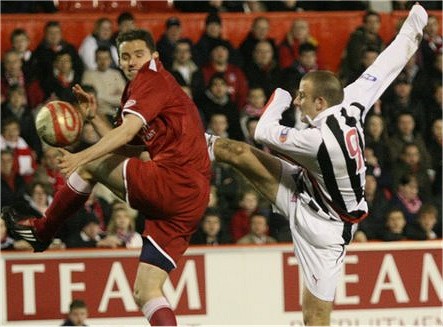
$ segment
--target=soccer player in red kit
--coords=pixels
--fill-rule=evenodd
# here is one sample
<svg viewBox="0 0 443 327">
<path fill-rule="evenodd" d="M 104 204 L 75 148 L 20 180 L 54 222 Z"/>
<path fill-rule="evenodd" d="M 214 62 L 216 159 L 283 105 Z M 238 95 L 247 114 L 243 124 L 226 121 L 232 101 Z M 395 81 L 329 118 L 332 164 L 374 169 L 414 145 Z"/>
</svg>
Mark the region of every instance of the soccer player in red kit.
<svg viewBox="0 0 443 327">
<path fill-rule="evenodd" d="M 96 101 L 77 85 L 72 89 L 79 102 L 78 108 L 85 118 L 90 121 L 102 137 L 99 142 L 84 150 L 75 154 L 59 149 L 63 153 L 59 165 L 62 173 L 69 177 L 65 186 L 57 193 L 53 202 L 41 218 L 29 217 L 22 207 L 15 206 L 4 209 L 3 214 L 9 229 L 16 235 L 30 242 L 36 251 L 44 251 L 63 221 L 82 207 L 96 182 L 101 182 L 136 209 L 142 212 L 146 217 L 143 245 L 134 288 L 134 298 L 151 325 L 177 325 L 175 316 L 161 289 L 168 275 L 188 247 L 191 234 L 195 231 L 207 205 L 209 197 L 210 165 L 201 121 L 196 107 L 159 61 L 152 36 L 144 30 L 135 30 L 120 35 L 117 40 L 120 66 L 129 81 L 123 94 L 116 127 L 112 129 L 96 112 Z M 140 155 L 144 150 L 149 152 L 150 160 L 142 160 Z"/>
</svg>

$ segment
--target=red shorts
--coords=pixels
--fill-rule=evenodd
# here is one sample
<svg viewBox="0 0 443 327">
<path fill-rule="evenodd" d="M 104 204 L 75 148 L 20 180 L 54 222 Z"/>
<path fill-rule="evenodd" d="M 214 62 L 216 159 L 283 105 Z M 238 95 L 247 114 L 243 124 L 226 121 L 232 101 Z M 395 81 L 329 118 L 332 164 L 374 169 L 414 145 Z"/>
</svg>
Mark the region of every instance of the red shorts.
<svg viewBox="0 0 443 327">
<path fill-rule="evenodd" d="M 143 236 L 148 236 L 154 241 L 154 245 L 160 247 L 160 252 L 165 252 L 173 261 L 174 267 L 187 248 L 191 235 L 195 232 L 206 209 L 209 199 L 210 182 L 207 176 L 199 172 L 182 167 L 178 168 L 165 165 L 161 162 L 151 161 L 143 162 L 135 157 L 126 161 L 126 166 L 124 170 L 124 176 L 126 191 L 126 199 L 131 207 L 138 210 L 145 215 L 146 219 Z"/>
</svg>

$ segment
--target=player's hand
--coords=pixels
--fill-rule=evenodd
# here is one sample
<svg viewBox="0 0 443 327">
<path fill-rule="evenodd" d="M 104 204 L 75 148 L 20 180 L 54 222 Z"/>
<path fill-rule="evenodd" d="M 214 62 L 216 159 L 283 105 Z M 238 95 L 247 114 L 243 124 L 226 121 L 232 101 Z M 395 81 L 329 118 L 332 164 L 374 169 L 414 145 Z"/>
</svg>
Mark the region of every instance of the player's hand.
<svg viewBox="0 0 443 327">
<path fill-rule="evenodd" d="M 88 120 L 89 121 L 93 119 L 96 116 L 97 112 L 97 103 L 96 98 L 92 95 L 85 92 L 79 84 L 77 84 L 71 88 L 78 102 L 78 107 L 77 107 L 83 117 L 84 120 Z"/>
<path fill-rule="evenodd" d="M 64 149 L 60 148 L 58 149 L 61 154 L 61 155 L 58 159 L 58 166 L 60 170 L 61 173 L 67 178 L 82 164 L 80 159 L 79 154 L 75 154 L 71 153 Z"/>
</svg>

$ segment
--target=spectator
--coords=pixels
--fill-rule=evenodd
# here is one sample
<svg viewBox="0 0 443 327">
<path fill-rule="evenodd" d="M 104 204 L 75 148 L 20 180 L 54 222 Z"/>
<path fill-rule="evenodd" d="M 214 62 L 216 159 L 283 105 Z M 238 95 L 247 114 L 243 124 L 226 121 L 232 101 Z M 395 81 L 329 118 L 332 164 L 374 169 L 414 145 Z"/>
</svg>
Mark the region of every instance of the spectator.
<svg viewBox="0 0 443 327">
<path fill-rule="evenodd" d="M 176 45 L 174 51 L 174 58 L 172 64 L 171 73 L 175 76 L 178 81 L 182 79 L 185 85 L 191 89 L 192 98 L 197 98 L 201 97 L 204 92 L 205 88 L 205 84 L 202 71 L 195 63 L 192 58 L 192 42 L 187 39 L 181 39 L 176 42 Z"/>
<path fill-rule="evenodd" d="M 3 56 L 3 64 L 1 78 L 1 104 L 6 100 L 9 88 L 16 85 L 23 87 L 26 91 L 27 102 L 32 109 L 34 108 L 44 101 L 44 94 L 38 82 L 28 77 L 24 74 L 22 61 L 18 52 L 14 50 L 8 50 Z"/>
<path fill-rule="evenodd" d="M 200 224 L 199 228 L 192 236 L 190 244 L 199 245 L 211 245 L 211 246 L 230 243 L 229 237 L 224 229 L 222 221 L 220 215 L 216 210 L 212 209 L 208 209 L 205 213 Z"/>
<path fill-rule="evenodd" d="M 418 213 L 417 220 L 413 224 L 406 226 L 406 234 L 408 237 L 408 239 L 417 240 L 429 240 L 436 239 L 437 235 L 434 230 L 437 225 L 438 219 L 438 210 L 434 205 L 430 204 L 423 204 Z"/>
<path fill-rule="evenodd" d="M 51 147 L 49 146 L 45 148 L 41 162 L 41 164 L 38 168 L 35 175 L 34 180 L 42 183 L 51 185 L 52 190 L 52 194 L 56 195 L 54 194 L 63 186 L 65 182 L 65 178 L 60 172 L 58 165 L 58 160 L 61 155 L 57 148 Z"/>
<path fill-rule="evenodd" d="M 256 192 L 251 190 L 248 190 L 243 193 L 239 202 L 239 208 L 234 214 L 231 219 L 230 227 L 230 231 L 233 242 L 237 242 L 241 238 L 246 235 L 250 232 L 250 219 L 252 215 L 258 212 L 258 196 Z"/>
<path fill-rule="evenodd" d="M 213 162 L 212 165 L 212 176 L 211 185 L 215 188 L 217 199 L 217 207 L 224 222 L 228 225 L 233 214 L 237 209 L 238 196 L 241 188 L 243 187 L 244 181 L 243 177 L 232 167 L 223 163 Z"/>
<path fill-rule="evenodd" d="M 281 76 L 281 71 L 277 63 L 274 59 L 274 50 L 271 43 L 266 40 L 262 41 L 259 41 L 254 48 L 252 56 L 252 61 L 249 60 L 245 68 L 245 73 L 250 87 L 255 86 L 261 87 L 265 92 L 267 98 L 271 96 L 272 92 L 278 87 Z"/>
<path fill-rule="evenodd" d="M 83 300 L 75 299 L 71 302 L 71 303 L 69 307 L 69 312 L 68 317 L 63 323 L 61 326 L 87 326 L 86 321 L 88 317 L 88 310 L 86 304 Z"/>
<path fill-rule="evenodd" d="M 207 15 L 205 22 L 205 29 L 203 34 L 195 45 L 193 55 L 195 62 L 199 67 L 202 67 L 210 62 L 211 56 L 211 51 L 217 44 L 224 43 L 230 53 L 228 57 L 231 63 L 234 63 L 240 66 L 241 64 L 240 60 L 234 50 L 230 42 L 222 38 L 222 24 L 221 19 L 219 15 L 215 13 L 211 13 Z"/>
<path fill-rule="evenodd" d="M 47 98 L 55 98 L 63 101 L 75 103 L 76 99 L 72 92 L 72 87 L 77 84 L 80 84 L 82 76 L 77 74 L 73 67 L 73 63 L 71 55 L 68 51 L 60 51 L 55 56 L 52 69 L 46 74 L 46 78 L 42 79 L 41 85 Z"/>
<path fill-rule="evenodd" d="M 432 65 L 430 69 L 420 69 L 414 81 L 414 95 L 418 98 L 427 104 L 431 99 L 431 104 L 440 103 L 441 105 L 441 92 L 440 95 L 440 99 L 435 99 L 436 87 L 441 86 L 443 77 L 442 68 L 443 60 L 442 55 L 443 54 L 439 53 L 435 55 L 435 60 Z M 430 85 L 433 86 L 435 87 L 430 87 Z"/>
<path fill-rule="evenodd" d="M 442 191 L 442 127 L 442 118 L 436 119 L 432 125 L 432 135 L 428 143 L 428 147 L 431 158 L 431 169 L 433 170 L 432 189 L 432 194 L 435 199 L 441 199 Z"/>
<path fill-rule="evenodd" d="M 107 228 L 107 235 L 103 242 L 110 242 L 110 247 L 115 247 L 116 244 L 118 247 L 135 248 L 141 248 L 143 244 L 142 238 L 140 234 L 135 231 L 135 217 L 131 215 L 127 207 L 114 207 L 112 213 L 111 218 Z"/>
<path fill-rule="evenodd" d="M 106 247 L 110 247 L 108 241 L 104 242 L 105 235 L 100 228 L 99 221 L 92 213 L 84 213 L 81 222 L 81 228 L 80 232 L 73 232 L 70 237 L 66 240 L 66 244 L 67 248 L 87 248 Z"/>
<path fill-rule="evenodd" d="M 431 182 L 427 167 L 424 164 L 421 158 L 421 154 L 417 145 L 418 144 L 411 143 L 409 144 L 405 144 L 402 150 L 400 155 L 399 160 L 395 166 L 395 169 L 393 173 L 394 180 L 393 183 L 396 188 L 400 180 L 407 174 L 413 175 L 417 180 L 419 192 L 420 197 L 425 200 L 429 199 L 431 192 Z"/>
<path fill-rule="evenodd" d="M 23 240 L 15 240 L 8 235 L 8 233 L 5 221 L 3 219 L 1 215 L 0 217 L 0 235 L 1 245 L 0 247 L 1 251 L 8 250 L 32 250 L 32 247 L 27 241 Z"/>
<path fill-rule="evenodd" d="M 381 173 L 384 176 L 377 176 L 380 183 L 380 188 L 388 188 L 391 183 L 391 168 L 392 166 L 390 154 L 390 150 L 387 144 L 388 138 L 383 117 L 380 115 L 373 114 L 366 119 L 365 130 L 365 139 L 367 148 L 372 149 L 375 156 L 378 160 L 378 163 L 381 169 Z"/>
<path fill-rule="evenodd" d="M 207 133 L 226 138 L 229 136 L 227 131 L 229 126 L 228 121 L 228 120 L 225 114 L 221 113 L 215 113 L 210 116 L 210 118 L 206 132 Z"/>
<path fill-rule="evenodd" d="M 274 39 L 269 36 L 269 20 L 263 16 L 259 16 L 254 19 L 250 30 L 245 38 L 242 42 L 239 48 L 241 54 L 243 58 L 242 63 L 246 64 L 251 62 L 253 58 L 253 52 L 258 42 L 263 41 L 267 41 L 271 44 L 273 51 L 273 59 L 278 62 L 278 57 L 277 55 L 278 51 Z"/>
<path fill-rule="evenodd" d="M 298 88 L 301 79 L 307 72 L 314 71 L 318 70 L 317 55 L 317 47 L 309 43 L 304 43 L 299 45 L 299 55 L 298 59 L 293 62 L 290 66 L 283 70 L 280 83 L 282 87 L 292 94 L 294 94 Z"/>
<path fill-rule="evenodd" d="M 25 199 L 33 209 L 37 210 L 42 216 L 46 210 L 49 206 L 52 201 L 52 190 L 49 185 L 44 184 L 40 182 L 34 182 L 28 185 L 27 192 L 24 196 Z"/>
<path fill-rule="evenodd" d="M 406 112 L 402 112 L 397 116 L 396 123 L 396 132 L 388 141 L 388 145 L 390 150 L 391 156 L 391 162 L 394 163 L 399 159 L 402 150 L 406 144 L 412 143 L 416 144 L 420 152 L 422 164 L 426 169 L 430 167 L 430 160 L 429 153 L 427 152 L 424 140 L 422 136 L 419 132 L 415 132 L 415 121 L 414 116 L 410 113 Z"/>
<path fill-rule="evenodd" d="M 417 214 L 422 205 L 422 201 L 418 194 L 418 183 L 416 178 L 412 175 L 404 175 L 400 180 L 390 204 L 395 207 L 402 211 L 406 222 L 410 224 L 414 222 L 417 216 Z"/>
<path fill-rule="evenodd" d="M 166 69 L 171 70 L 174 55 L 174 51 L 178 40 L 180 40 L 181 36 L 181 24 L 180 20 L 176 17 L 169 17 L 166 21 L 166 30 L 164 34 L 160 38 L 157 42 L 156 46 L 160 56 L 160 59 Z"/>
<path fill-rule="evenodd" d="M 120 33 L 123 33 L 136 29 L 135 18 L 132 13 L 128 12 L 122 12 L 117 18 L 118 31 L 114 32 L 112 38 L 112 42 L 114 46 L 117 46 L 116 41 L 116 39 Z"/>
<path fill-rule="evenodd" d="M 16 167 L 14 167 L 14 152 L 10 149 L 1 149 L 1 166 L 0 164 L 1 171 L 1 206 L 8 206 L 18 201 L 23 198 L 26 190 L 26 184 L 22 176 L 18 174 Z"/>
<path fill-rule="evenodd" d="M 248 139 L 249 137 L 249 132 L 247 127 L 247 123 L 250 118 L 256 118 L 260 117 L 266 102 L 266 96 L 263 88 L 256 86 L 252 86 L 249 90 L 246 105 L 242 109 L 240 113 L 240 123 L 244 136 L 246 140 L 253 141 L 253 134 L 252 139 Z"/>
<path fill-rule="evenodd" d="M 371 46 L 367 46 L 369 47 L 364 48 L 358 69 L 354 73 L 350 73 L 347 80 L 343 80 L 344 85 L 348 85 L 352 83 L 359 78 L 362 74 L 368 67 L 372 65 L 372 64 L 380 53 L 379 49 Z"/>
<path fill-rule="evenodd" d="M 12 49 L 18 52 L 22 61 L 22 66 L 24 74 L 28 79 L 32 79 L 32 52 L 29 47 L 30 45 L 30 39 L 28 33 L 24 29 L 20 28 L 15 28 L 12 32 L 10 36 L 11 46 L 12 44 Z"/>
<path fill-rule="evenodd" d="M 38 158 L 40 158 L 42 154 L 42 144 L 37 132 L 35 124 L 35 118 L 30 107 L 27 104 L 26 92 L 24 88 L 17 84 L 18 85 L 13 85 L 9 88 L 6 102 L 3 104 L 1 109 L 2 119 L 5 119 L 9 117 L 13 117 L 18 120 L 20 125 L 21 135 L 24 139 L 36 153 Z"/>
<path fill-rule="evenodd" d="M 416 131 L 423 133 L 425 128 L 425 119 L 424 115 L 425 109 L 420 100 L 412 96 L 412 85 L 405 74 L 401 73 L 396 79 L 393 84 L 393 95 L 391 99 L 386 99 L 382 105 L 382 113 L 387 121 L 388 125 L 392 127 L 389 131 L 390 135 L 394 134 L 395 128 L 395 123 L 399 115 L 404 112 L 411 113 L 414 118 Z"/>
<path fill-rule="evenodd" d="M 304 43 L 308 43 L 317 48 L 319 42 L 310 34 L 308 21 L 300 19 L 295 19 L 292 24 L 291 28 L 286 34 L 285 38 L 279 46 L 279 64 L 282 69 L 290 67 L 299 57 L 299 49 L 300 45 Z"/>
<path fill-rule="evenodd" d="M 398 241 L 406 239 L 405 232 L 406 220 L 404 214 L 401 210 L 397 208 L 393 208 L 388 211 L 386 215 L 385 224 L 385 228 L 382 233 L 382 241 Z"/>
<path fill-rule="evenodd" d="M 441 29 L 439 25 L 439 22 L 436 16 L 430 15 L 428 19 L 428 23 L 424 30 L 423 37 L 419 50 L 419 61 L 422 67 L 426 70 L 430 70 L 436 58 L 437 54 L 441 54 L 443 51 L 443 38 L 441 34 Z"/>
<path fill-rule="evenodd" d="M 256 214 L 251 215 L 250 220 L 250 232 L 244 236 L 240 238 L 237 242 L 237 244 L 269 244 L 276 243 L 275 239 L 267 235 L 269 230 L 268 222 L 267 221 L 267 217 L 261 214 L 256 213 Z"/>
<path fill-rule="evenodd" d="M 229 49 L 229 44 L 225 41 L 220 40 L 213 43 L 213 47 L 210 51 L 210 57 L 211 59 L 209 63 L 202 67 L 202 70 L 206 86 L 208 86 L 211 79 L 215 73 L 219 73 L 223 74 L 228 86 L 228 91 L 231 99 L 239 109 L 245 105 L 248 89 L 247 79 L 242 70 L 236 65 L 229 63 L 229 58 L 230 54 Z"/>
<path fill-rule="evenodd" d="M 430 88 L 432 91 L 432 96 L 425 101 L 423 101 L 425 105 L 425 133 L 422 135 L 428 138 L 428 137 L 432 137 L 431 132 L 432 132 L 432 128 L 434 121 L 442 118 L 443 108 L 443 100 L 442 81 L 432 83 Z"/>
<path fill-rule="evenodd" d="M 61 52 L 61 51 L 69 53 L 72 59 L 72 65 L 77 76 L 82 76 L 84 68 L 83 63 L 77 52 L 76 48 L 74 46 L 63 39 L 62 30 L 59 21 L 48 21 L 44 28 L 44 36 L 34 52 L 32 58 L 32 73 L 34 77 L 40 80 L 53 70 L 53 63 L 57 53 Z"/>
<path fill-rule="evenodd" d="M 228 133 L 229 137 L 239 140 L 243 140 L 243 136 L 239 121 L 239 112 L 238 108 L 230 99 L 228 93 L 228 86 L 223 73 L 215 73 L 210 80 L 209 85 L 204 96 L 200 99 L 196 100 L 197 105 L 202 110 L 206 120 L 210 120 L 213 114 L 223 114 L 227 117 L 228 123 Z"/>
<path fill-rule="evenodd" d="M 381 25 L 380 15 L 373 11 L 367 11 L 363 18 L 363 25 L 358 27 L 350 36 L 345 49 L 343 56 L 340 70 L 341 70 L 340 74 L 343 81 L 350 80 L 350 77 L 357 75 L 360 68 L 360 61 L 362 57 L 364 49 L 371 47 L 378 50 L 379 54 L 383 49 L 385 44 L 379 34 L 379 32 Z"/>
<path fill-rule="evenodd" d="M 368 217 L 359 224 L 358 229 L 354 237 L 354 241 L 363 242 L 374 239 L 381 239 L 382 237 L 381 233 L 385 223 L 384 218 L 388 208 L 388 202 L 383 191 L 378 187 L 377 180 L 370 170 L 368 170 L 365 179 L 365 198 L 368 204 L 369 213 Z"/>
<path fill-rule="evenodd" d="M 79 54 L 84 64 L 86 69 L 90 69 L 93 70 L 97 68 L 97 64 L 95 58 L 95 53 L 98 47 L 105 47 L 109 49 L 111 53 L 112 61 L 112 67 L 117 69 L 118 58 L 118 54 L 117 49 L 112 42 L 112 22 L 109 18 L 103 17 L 95 21 L 93 33 L 85 37 L 82 42 L 79 49 Z"/>
<path fill-rule="evenodd" d="M 119 71 L 111 67 L 112 61 L 111 53 L 109 48 L 99 46 L 95 53 L 95 59 L 97 68 L 94 70 L 86 70 L 83 76 L 82 81 L 83 84 L 90 85 L 95 88 L 98 105 L 98 113 L 106 116 L 111 120 L 113 119 L 120 104 L 120 98 L 124 90 L 126 83 L 125 79 Z"/>
<path fill-rule="evenodd" d="M 20 126 L 18 122 L 14 117 L 3 120 L 1 128 L 0 145 L 1 150 L 10 149 L 14 155 L 14 168 L 17 173 L 24 178 L 25 182 L 30 183 L 37 168 L 36 154 L 35 153 L 21 136 Z"/>
</svg>

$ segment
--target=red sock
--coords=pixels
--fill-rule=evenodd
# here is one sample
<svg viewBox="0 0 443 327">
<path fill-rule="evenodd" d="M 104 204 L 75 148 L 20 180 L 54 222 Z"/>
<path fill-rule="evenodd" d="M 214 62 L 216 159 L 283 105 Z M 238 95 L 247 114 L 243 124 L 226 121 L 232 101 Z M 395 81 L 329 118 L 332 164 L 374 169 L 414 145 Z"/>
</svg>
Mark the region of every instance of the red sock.
<svg viewBox="0 0 443 327">
<path fill-rule="evenodd" d="M 177 322 L 174 314 L 168 302 L 164 296 L 159 298 L 155 298 L 149 301 L 143 306 L 142 311 L 147 319 L 148 319 L 151 326 L 177 326 Z"/>
<path fill-rule="evenodd" d="M 51 204 L 46 211 L 43 218 L 35 220 L 34 224 L 39 238 L 44 241 L 51 240 L 62 225 L 64 221 L 69 218 L 79 210 L 84 204 L 88 198 L 92 187 L 77 174 L 73 173 L 69 178 L 68 182 L 57 192 Z"/>
<path fill-rule="evenodd" d="M 153 326 L 177 326 L 177 322 L 174 314 L 171 308 L 167 307 L 163 307 L 154 312 L 149 320 L 150 325 Z"/>
</svg>

